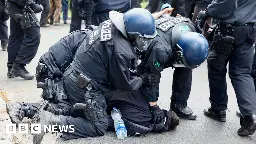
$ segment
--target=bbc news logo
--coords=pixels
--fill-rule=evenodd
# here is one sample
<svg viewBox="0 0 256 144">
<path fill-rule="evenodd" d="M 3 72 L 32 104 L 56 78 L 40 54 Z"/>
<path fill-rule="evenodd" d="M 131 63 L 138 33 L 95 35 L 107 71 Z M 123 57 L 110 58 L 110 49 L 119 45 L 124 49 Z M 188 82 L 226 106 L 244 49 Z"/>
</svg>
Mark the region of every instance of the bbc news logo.
<svg viewBox="0 0 256 144">
<path fill-rule="evenodd" d="M 30 124 L 30 130 L 31 134 L 40 134 L 42 131 L 46 133 L 47 132 L 60 132 L 73 133 L 75 131 L 74 126 L 75 125 L 48 125 L 34 124 Z M 29 133 L 29 125 L 27 124 L 18 124 L 18 128 L 16 125 L 17 124 L 6 124 L 6 133 Z"/>
</svg>

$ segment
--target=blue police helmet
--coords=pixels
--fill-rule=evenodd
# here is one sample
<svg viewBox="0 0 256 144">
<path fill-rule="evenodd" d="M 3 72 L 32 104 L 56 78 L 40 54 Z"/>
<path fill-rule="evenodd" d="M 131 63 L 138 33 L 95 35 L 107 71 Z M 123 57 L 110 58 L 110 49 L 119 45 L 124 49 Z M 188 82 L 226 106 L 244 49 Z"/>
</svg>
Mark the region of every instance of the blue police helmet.
<svg viewBox="0 0 256 144">
<path fill-rule="evenodd" d="M 186 32 L 188 33 L 183 33 L 178 40 L 176 44 L 176 59 L 173 63 L 173 66 L 176 67 L 180 67 L 195 68 L 199 66 L 207 59 L 209 46 L 208 42 L 204 36 L 198 33 L 194 32 Z"/>
<path fill-rule="evenodd" d="M 139 36 L 147 38 L 154 38 L 157 34 L 155 22 L 155 20 L 154 18 L 148 10 L 141 8 L 135 8 L 126 12 L 123 17 L 124 21 L 125 28 L 128 35 L 132 40 L 134 40 Z"/>
<path fill-rule="evenodd" d="M 161 6 L 161 11 L 167 8 L 172 8 L 172 6 L 170 4 L 166 3 Z"/>
</svg>

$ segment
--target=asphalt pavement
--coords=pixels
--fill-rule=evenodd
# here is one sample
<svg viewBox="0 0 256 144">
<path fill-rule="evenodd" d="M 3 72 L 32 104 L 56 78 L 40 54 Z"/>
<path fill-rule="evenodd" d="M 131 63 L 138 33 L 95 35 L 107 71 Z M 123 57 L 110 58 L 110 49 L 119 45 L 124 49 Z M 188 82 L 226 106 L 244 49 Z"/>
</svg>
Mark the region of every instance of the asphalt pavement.
<svg viewBox="0 0 256 144">
<path fill-rule="evenodd" d="M 228 78 L 228 89 L 229 101 L 227 115 L 227 122 L 223 123 L 217 122 L 208 118 L 203 115 L 203 109 L 210 107 L 209 98 L 209 93 L 207 73 L 207 64 L 205 63 L 193 71 L 193 81 L 191 95 L 188 104 L 198 116 L 197 121 L 180 120 L 180 125 L 173 131 L 160 134 L 148 134 L 144 136 L 136 137 L 130 137 L 124 140 L 117 140 L 114 133 L 108 132 L 105 136 L 96 138 L 90 138 L 65 141 L 53 134 L 47 134 L 44 139 L 43 143 L 70 144 L 114 144 L 118 143 L 123 144 L 256 144 L 256 134 L 246 138 L 239 137 L 236 132 L 239 127 L 239 119 L 236 115 L 236 111 L 238 110 L 235 94 Z M 0 50 L 0 95 L 6 95 L 10 101 L 15 101 L 36 102 L 41 100 L 40 95 L 42 90 L 36 88 L 36 80 L 26 81 L 20 78 L 9 79 L 6 77 L 7 71 L 6 62 L 7 64 L 7 52 L 2 51 Z M 69 25 L 60 24 L 45 28 L 41 28 L 41 42 L 36 56 L 33 60 L 27 67 L 27 70 L 35 74 L 35 70 L 39 57 L 48 50 L 50 46 L 57 42 L 60 38 L 68 34 L 69 29 Z M 32 143 L 31 139 L 31 135 L 25 134 L 5 134 L 5 124 L 11 123 L 5 111 L 5 102 L 0 98 L 0 143 L 5 144 L 11 144 L 15 143 L 22 144 L 27 144 Z M 170 68 L 163 71 L 160 86 L 160 95 L 158 104 L 162 107 L 160 108 L 169 109 L 170 99 L 172 88 L 172 81 L 173 69 Z"/>
</svg>

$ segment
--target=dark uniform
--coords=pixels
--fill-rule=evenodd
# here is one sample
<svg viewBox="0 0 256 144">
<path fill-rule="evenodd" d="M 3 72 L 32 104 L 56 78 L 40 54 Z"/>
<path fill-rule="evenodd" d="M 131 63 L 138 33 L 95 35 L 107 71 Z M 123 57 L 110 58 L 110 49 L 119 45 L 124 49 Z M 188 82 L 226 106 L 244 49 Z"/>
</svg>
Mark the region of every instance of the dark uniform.
<svg viewBox="0 0 256 144">
<path fill-rule="evenodd" d="M 92 24 L 97 26 L 102 22 L 108 19 L 109 19 L 109 12 L 113 10 L 116 11 L 124 13 L 132 8 L 130 0 L 98 0 L 98 2 L 95 8 L 92 18 Z M 137 6 L 139 5 L 135 5 L 133 6 Z"/>
<path fill-rule="evenodd" d="M 172 66 L 171 62 L 173 49 L 174 49 L 172 41 L 172 30 L 175 25 L 181 23 L 188 23 L 190 26 L 190 31 L 196 31 L 192 23 L 189 19 L 182 17 L 169 17 L 167 21 L 163 22 L 165 18 L 159 18 L 157 21 L 158 36 L 154 39 L 156 43 L 150 46 L 149 51 L 143 59 L 141 63 L 138 67 L 139 68 L 139 72 L 142 71 L 142 73 L 148 72 L 153 73 L 159 73 L 164 69 Z M 178 116 L 188 119 L 195 119 L 196 117 L 191 110 L 187 106 L 187 101 L 189 97 L 191 89 L 192 79 L 192 69 L 186 68 L 175 68 L 173 76 L 172 94 L 171 99 L 171 106 L 172 110 L 176 112 Z M 154 102 L 158 100 L 159 92 L 159 85 L 154 86 L 144 89 L 145 95 L 151 96 L 150 101 Z M 172 24 L 168 30 L 164 30 L 168 23 Z"/>
<path fill-rule="evenodd" d="M 110 93 L 111 90 L 118 89 L 129 91 L 134 90 L 138 90 L 142 85 L 143 80 L 139 77 L 131 75 L 130 70 L 128 69 L 134 68 L 136 63 L 136 56 L 131 42 L 123 36 L 121 32 L 116 29 L 112 22 L 109 20 L 104 22 L 97 28 L 93 31 L 87 30 L 74 32 L 60 40 L 60 41 L 51 47 L 49 51 L 40 58 L 40 65 L 48 67 L 47 73 L 44 69 L 38 73 L 37 81 L 45 83 L 47 81 L 46 77 L 52 77 L 56 82 L 63 77 L 63 89 L 66 91 L 63 97 L 57 98 L 58 108 L 63 109 L 68 109 L 69 113 L 61 113 L 60 120 L 58 124 L 63 125 L 63 124 L 74 125 L 75 131 L 74 133 L 64 133 L 64 139 L 71 139 L 85 137 L 92 137 L 104 135 L 108 126 L 108 119 L 106 113 L 106 109 L 107 107 L 105 99 L 105 95 Z M 72 106 L 78 103 L 88 103 L 90 99 L 92 102 L 94 110 L 88 111 L 91 115 L 89 116 L 80 111 L 76 112 L 70 110 Z M 48 97 L 47 92 L 49 85 L 44 90 L 43 98 L 50 101 L 53 101 L 52 97 Z M 54 114 L 57 111 L 54 107 Z M 152 117 L 150 112 L 148 109 L 150 115 L 150 119 Z M 58 55 L 61 51 L 62 55 Z M 58 83 L 60 88 L 62 85 Z M 56 98 L 54 98 L 55 104 L 56 102 Z"/>
<path fill-rule="evenodd" d="M 186 12 L 186 17 L 187 17 L 192 20 L 194 8 L 195 8 L 196 0 L 185 0 L 185 6 L 186 10 L 185 8 Z"/>
<path fill-rule="evenodd" d="M 227 71 L 226 66 L 229 61 L 229 75 L 237 97 L 238 105 L 242 115 L 240 123 L 241 127 L 238 131 L 238 135 L 243 136 L 247 136 L 253 134 L 256 129 L 256 101 L 254 83 L 251 74 L 253 59 L 253 53 L 254 49 L 253 46 L 256 36 L 256 0 L 215 0 L 208 6 L 205 14 L 201 13 L 206 17 L 211 17 L 220 21 L 213 37 L 212 50 L 209 55 L 208 60 L 208 72 L 210 92 L 210 97 L 211 107 L 207 110 L 205 110 L 205 115 L 219 121 L 226 122 L 226 113 L 228 98 L 227 92 L 226 75 Z"/>
<path fill-rule="evenodd" d="M 13 69 L 13 75 L 18 76 L 20 76 L 25 79 L 33 79 L 34 76 L 30 75 L 25 69 L 25 65 L 30 63 L 31 61 L 35 56 L 37 52 L 40 41 L 40 30 L 39 23 L 35 14 L 41 11 L 42 11 L 41 7 L 33 2 L 34 1 L 24 0 L 8 0 L 7 2 L 7 6 L 10 16 L 10 34 L 8 46 L 8 60 L 7 64 L 8 70 L 8 76 L 9 78 L 13 77 L 11 73 L 10 75 L 10 70 Z"/>
<path fill-rule="evenodd" d="M 83 19 L 84 21 L 86 26 L 88 26 L 92 24 L 91 17 L 96 4 L 98 0 L 72 0 L 71 17 L 70 32 L 78 30 L 82 29 L 81 28 L 81 25 Z"/>
<path fill-rule="evenodd" d="M 207 7 L 213 0 L 196 0 L 193 17 L 192 18 L 192 22 L 195 23 L 197 17 L 199 12 L 202 10 L 205 10 Z M 205 22 L 203 34 L 207 39 L 209 35 L 208 31 L 210 27 L 212 24 L 212 22 L 208 23 L 210 24 L 206 23 Z"/>
<path fill-rule="evenodd" d="M 39 1 L 37 2 L 43 6 L 43 10 L 41 14 L 40 25 L 42 27 L 47 25 L 47 21 L 48 15 L 50 11 L 50 1 L 48 0 L 37 0 Z"/>
<path fill-rule="evenodd" d="M 8 42 L 8 27 L 6 22 L 9 16 L 8 17 L 8 13 L 5 5 L 5 0 L 0 0 L 0 31 L 1 35 L 0 36 L 1 46 L 3 51 L 6 51 Z"/>
<path fill-rule="evenodd" d="M 254 80 L 255 89 L 256 91 L 256 54 L 254 54 L 253 64 L 252 68 L 252 72 L 251 75 Z M 255 50 L 256 52 L 256 44 L 254 44 Z"/>
<path fill-rule="evenodd" d="M 163 4 L 167 3 L 171 5 L 174 9 L 173 13 L 172 11 L 172 16 L 176 16 L 178 14 L 182 16 L 186 17 L 186 9 L 185 0 L 150 0 L 147 6 L 146 5 L 146 9 L 150 11 L 152 13 L 160 11 Z"/>
</svg>

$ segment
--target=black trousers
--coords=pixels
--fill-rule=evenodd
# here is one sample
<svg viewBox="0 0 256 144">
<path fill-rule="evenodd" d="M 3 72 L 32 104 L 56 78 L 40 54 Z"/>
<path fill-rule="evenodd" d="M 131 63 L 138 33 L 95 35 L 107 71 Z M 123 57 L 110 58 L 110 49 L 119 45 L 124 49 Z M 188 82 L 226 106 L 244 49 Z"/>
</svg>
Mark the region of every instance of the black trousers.
<svg viewBox="0 0 256 144">
<path fill-rule="evenodd" d="M 192 81 L 192 69 L 184 68 L 175 68 L 173 76 L 172 93 L 171 99 L 171 103 L 174 104 L 187 105 L 187 101 L 189 97 L 191 89 Z"/>
<path fill-rule="evenodd" d="M 44 25 L 47 24 L 47 18 L 50 11 L 50 1 L 48 0 L 40 0 L 37 2 L 43 6 L 43 10 L 41 14 L 40 25 Z"/>
<path fill-rule="evenodd" d="M 40 42 L 40 28 L 37 24 L 30 22 L 31 26 L 32 27 L 22 29 L 21 23 L 22 23 L 21 19 L 16 17 L 15 14 L 20 14 L 22 10 L 22 9 L 15 4 L 7 1 L 8 11 L 10 15 L 10 33 L 8 45 L 8 59 L 7 66 L 11 68 L 14 62 L 25 65 L 30 63 L 35 56 L 37 52 Z M 31 12 L 31 15 L 36 23 L 38 21 L 35 14 Z"/>
<path fill-rule="evenodd" d="M 8 59 L 7 66 L 10 67 L 11 67 L 14 62 L 25 65 L 30 63 L 35 56 L 37 52 L 39 46 L 40 40 L 40 28 L 37 26 L 26 29 L 22 29 L 20 25 L 19 20 L 14 18 L 13 15 L 11 15 L 10 20 L 10 34 L 8 46 Z"/>
<path fill-rule="evenodd" d="M 94 12 L 92 16 L 92 24 L 96 26 L 97 26 L 101 25 L 99 24 L 109 19 L 109 11 L 106 11 L 102 12 Z"/>
<path fill-rule="evenodd" d="M 69 32 L 76 31 L 76 30 L 80 30 L 81 28 L 82 19 L 81 18 L 79 15 L 78 3 L 77 1 L 79 0 L 72 0 L 72 7 L 71 11 L 72 11 L 71 19 L 70 30 Z"/>
<path fill-rule="evenodd" d="M 113 106 L 120 110 L 122 117 L 123 120 L 124 118 L 125 125 L 127 129 L 128 135 L 133 135 L 137 133 L 135 132 L 140 132 L 141 134 L 150 132 L 153 129 L 150 129 L 153 123 L 153 118 L 151 113 L 149 104 L 143 94 L 139 91 L 124 91 L 118 90 L 110 93 L 106 95 L 106 99 L 108 107 L 107 110 L 108 115 L 111 115 L 111 111 L 113 110 Z M 137 124 L 142 127 L 148 128 L 146 129 L 137 127 L 128 123 L 127 121 Z M 113 123 L 110 118 L 109 123 L 109 127 L 111 127 L 111 123 Z"/>
<path fill-rule="evenodd" d="M 255 89 L 256 91 L 256 53 L 254 55 L 254 56 L 252 68 L 252 72 L 251 75 L 254 80 Z M 255 51 L 256 51 L 256 44 L 255 46 Z"/>
<path fill-rule="evenodd" d="M 103 136 L 105 133 L 108 127 L 108 119 L 107 115 L 103 117 L 98 118 L 97 120 L 91 121 L 85 118 L 83 113 L 80 113 L 81 116 L 80 116 L 76 114 L 76 117 L 68 116 L 62 116 L 63 121 L 64 121 L 69 125 L 74 125 L 75 132 L 73 133 L 64 133 L 62 137 L 66 140 L 80 138 Z M 77 79 L 76 75 L 72 72 L 72 67 L 65 72 L 63 79 L 64 79 L 64 88 L 68 97 L 68 102 L 70 106 L 72 106 L 76 103 L 81 103 L 85 102 L 85 94 L 86 90 L 84 89 L 79 88 L 76 83 Z M 97 101 L 98 105 L 98 109 L 102 111 L 106 111 L 107 108 L 106 103 L 104 96 L 102 96 L 103 100 Z"/>
<path fill-rule="evenodd" d="M 1 21 L 0 22 L 0 37 L 1 45 L 5 45 L 8 44 L 8 27 L 6 21 L 5 22 Z"/>
<path fill-rule="evenodd" d="M 195 5 L 195 0 L 185 0 L 185 6 L 186 10 L 185 11 L 186 13 L 186 17 L 190 19 L 192 19 L 193 15 L 193 13 Z"/>
<path fill-rule="evenodd" d="M 226 110 L 227 108 L 228 97 L 227 92 L 226 74 L 227 72 L 227 63 L 229 63 L 229 76 L 237 97 L 237 102 L 242 115 L 246 116 L 247 115 L 256 114 L 256 95 L 253 78 L 251 76 L 253 60 L 253 52 L 254 50 L 253 45 L 255 41 L 256 35 L 256 24 L 252 25 L 253 24 L 247 24 L 249 25 L 235 26 L 234 31 L 232 35 L 234 38 L 234 50 L 231 54 L 227 56 L 222 53 L 216 52 L 216 50 L 211 50 L 207 61 L 208 63 L 208 73 L 210 92 L 210 100 L 212 108 L 218 110 Z"/>
</svg>

